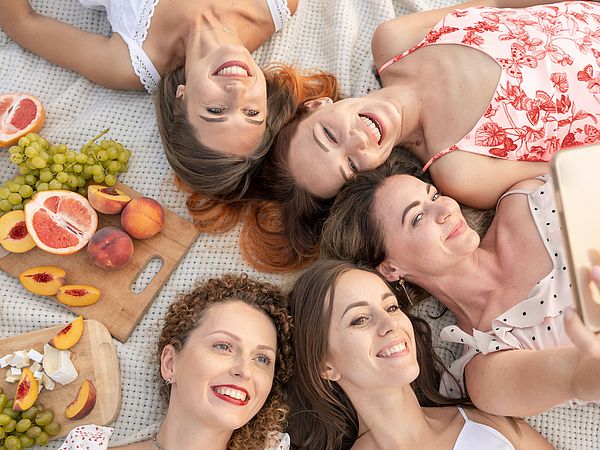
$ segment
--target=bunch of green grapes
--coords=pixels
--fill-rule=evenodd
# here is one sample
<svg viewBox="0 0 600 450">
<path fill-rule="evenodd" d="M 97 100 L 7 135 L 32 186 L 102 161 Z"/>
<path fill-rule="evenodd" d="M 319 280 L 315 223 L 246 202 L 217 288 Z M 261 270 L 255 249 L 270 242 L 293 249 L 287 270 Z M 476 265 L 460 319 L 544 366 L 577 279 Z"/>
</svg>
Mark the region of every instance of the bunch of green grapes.
<svg viewBox="0 0 600 450">
<path fill-rule="evenodd" d="M 35 405 L 24 411 L 19 412 L 13 410 L 9 405 L 13 402 L 0 388 L 0 450 L 21 450 L 25 448 L 33 447 L 34 445 L 43 446 L 47 445 L 51 437 L 59 434 L 61 429 L 60 424 L 54 420 L 54 414 L 52 410 L 43 408 L 41 404 Z"/>
<path fill-rule="evenodd" d="M 108 132 L 107 129 L 82 146 L 79 152 L 71 150 L 64 144 L 50 145 L 47 140 L 36 133 L 29 133 L 21 138 L 16 145 L 9 148 L 10 161 L 18 166 L 19 175 L 10 180 L 5 181 L 0 187 L 0 216 L 9 211 L 21 209 L 37 191 L 56 190 L 60 189 L 75 191 L 87 197 L 87 185 L 92 179 L 95 184 L 103 183 L 110 187 L 116 184 L 118 174 L 126 171 L 131 152 L 120 143 L 106 139 L 96 143 L 98 139 Z"/>
</svg>

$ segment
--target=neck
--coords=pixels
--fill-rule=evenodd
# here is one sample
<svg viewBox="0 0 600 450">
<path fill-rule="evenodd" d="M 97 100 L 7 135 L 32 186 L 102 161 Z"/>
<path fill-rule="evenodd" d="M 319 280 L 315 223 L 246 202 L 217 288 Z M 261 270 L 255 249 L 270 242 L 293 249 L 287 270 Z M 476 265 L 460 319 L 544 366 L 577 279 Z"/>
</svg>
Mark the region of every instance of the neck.
<svg viewBox="0 0 600 450">
<path fill-rule="evenodd" d="M 359 448 L 365 448 L 383 450 L 394 448 L 398 450 L 419 448 L 424 440 L 432 434 L 433 430 L 424 410 L 419 404 L 415 394 L 410 386 L 405 386 L 401 388 L 395 387 L 371 391 L 366 396 L 363 389 L 344 388 L 356 409 L 359 419 L 359 438 L 357 442 Z"/>
<path fill-rule="evenodd" d="M 177 411 L 172 407 L 173 403 L 172 401 L 165 418 L 155 439 L 163 450 L 175 450 L 179 449 L 194 450 L 225 450 L 232 434 L 234 430 L 219 430 L 212 428 L 208 425 L 203 425 L 199 420 L 194 418 L 188 411 Z"/>
</svg>

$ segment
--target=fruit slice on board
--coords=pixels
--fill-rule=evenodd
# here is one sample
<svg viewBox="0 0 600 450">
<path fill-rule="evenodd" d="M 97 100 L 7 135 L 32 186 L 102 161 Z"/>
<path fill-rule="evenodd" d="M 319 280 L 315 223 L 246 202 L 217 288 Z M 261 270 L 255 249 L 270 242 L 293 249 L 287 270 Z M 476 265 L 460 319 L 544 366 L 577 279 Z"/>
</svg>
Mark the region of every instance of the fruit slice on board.
<svg viewBox="0 0 600 450">
<path fill-rule="evenodd" d="M 80 339 L 83 333 L 84 327 L 83 316 L 78 316 L 74 321 L 70 323 L 56 334 L 48 343 L 55 348 L 61 350 L 66 350 L 74 346 Z"/>
<path fill-rule="evenodd" d="M 88 306 L 97 302 L 101 295 L 100 290 L 92 286 L 86 285 L 67 285 L 59 288 L 56 295 L 58 301 L 66 305 L 73 306 Z"/>
<path fill-rule="evenodd" d="M 28 94 L 20 93 L 12 93 L 8 94 L 0 95 L 0 147 L 6 147 L 14 144 L 23 136 L 30 132 L 36 132 L 41 129 L 45 119 L 45 111 L 40 101 L 36 98 Z"/>
<path fill-rule="evenodd" d="M 0 217 L 0 244 L 7 251 L 15 253 L 23 253 L 35 247 L 35 243 L 31 237 L 30 237 L 25 224 L 25 216 L 24 211 L 20 210 L 12 211 Z"/>
<path fill-rule="evenodd" d="M 84 196 L 74 192 L 58 190 L 56 191 L 42 191 L 37 193 L 30 202 L 25 205 L 25 213 L 27 230 L 38 247 L 47 252 L 57 254 L 71 254 L 84 247 L 96 230 L 98 222 L 97 214 Z"/>
<path fill-rule="evenodd" d="M 94 385 L 90 379 L 84 381 L 78 392 L 76 399 L 66 408 L 65 414 L 68 419 L 80 419 L 88 415 L 94 407 L 96 402 L 96 393 Z"/>
<path fill-rule="evenodd" d="M 12 409 L 15 411 L 24 411 L 30 408 L 36 402 L 38 395 L 38 383 L 29 368 L 23 368 L 21 376 L 16 390 Z"/>
<path fill-rule="evenodd" d="M 28 290 L 36 294 L 48 296 L 57 294 L 60 287 L 64 285 L 66 274 L 63 269 L 53 266 L 38 266 L 26 270 L 19 275 L 19 278 L 23 286 Z"/>
</svg>

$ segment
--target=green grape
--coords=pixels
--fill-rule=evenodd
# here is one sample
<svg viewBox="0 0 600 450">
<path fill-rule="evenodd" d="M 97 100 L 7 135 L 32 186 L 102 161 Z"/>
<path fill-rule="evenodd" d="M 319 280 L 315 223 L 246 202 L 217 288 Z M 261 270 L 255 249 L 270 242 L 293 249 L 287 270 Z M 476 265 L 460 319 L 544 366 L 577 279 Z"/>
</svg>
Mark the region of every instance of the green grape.
<svg viewBox="0 0 600 450">
<path fill-rule="evenodd" d="M 33 439 L 26 435 L 23 435 L 19 437 L 21 444 L 23 448 L 29 448 L 33 447 L 34 443 L 34 439 Z"/>
<path fill-rule="evenodd" d="M 79 164 L 84 164 L 86 163 L 88 159 L 87 155 L 86 155 L 82 153 L 78 153 L 76 156 L 76 162 Z"/>
<path fill-rule="evenodd" d="M 11 193 L 10 189 L 6 187 L 2 187 L 1 189 L 0 187 L 0 199 L 7 199 L 9 194 Z"/>
<path fill-rule="evenodd" d="M 50 410 L 43 410 L 39 412 L 38 413 L 35 419 L 36 426 L 37 425 L 43 427 L 47 425 L 53 421 L 54 415 L 52 411 Z"/>
<path fill-rule="evenodd" d="M 33 421 L 37 415 L 39 411 L 39 409 L 34 405 L 29 408 L 21 413 L 21 417 L 24 419 L 28 419 L 31 421 Z"/>
<path fill-rule="evenodd" d="M 31 186 L 26 184 L 24 185 L 22 185 L 19 190 L 19 195 L 23 198 L 28 198 L 32 196 L 33 194 L 33 190 Z"/>
<path fill-rule="evenodd" d="M 0 442 L 6 435 L 6 434 L 5 430 L 1 427 L 0 428 Z"/>
<path fill-rule="evenodd" d="M 83 166 L 80 164 L 74 164 L 71 169 L 73 172 L 78 174 L 83 172 Z"/>
<path fill-rule="evenodd" d="M 32 170 L 36 170 L 36 169 L 33 165 L 32 161 L 28 159 L 25 162 L 25 163 L 27 166 L 28 167 Z"/>
<path fill-rule="evenodd" d="M 45 191 L 49 190 L 49 186 L 48 183 L 42 182 L 36 188 L 37 191 Z"/>
<path fill-rule="evenodd" d="M 99 144 L 102 149 L 107 150 L 111 145 L 111 141 L 107 140 L 102 140 Z"/>
<path fill-rule="evenodd" d="M 100 161 L 107 161 L 108 159 L 108 154 L 106 150 L 100 150 L 96 155 L 97 160 Z"/>
<path fill-rule="evenodd" d="M 107 149 L 107 152 L 109 159 L 114 160 L 117 158 L 119 153 L 116 147 L 112 147 L 112 146 Z"/>
<path fill-rule="evenodd" d="M 93 177 L 94 181 L 97 183 L 102 183 L 104 181 L 105 177 L 105 176 L 103 173 L 99 175 L 94 174 Z"/>
<path fill-rule="evenodd" d="M 50 146 L 49 151 L 50 153 L 54 155 L 54 154 L 58 153 L 58 145 L 54 144 Z"/>
<path fill-rule="evenodd" d="M 44 427 L 44 431 L 50 435 L 50 436 L 54 436 L 60 433 L 60 431 L 61 427 L 59 423 L 55 421 L 52 421 Z"/>
<path fill-rule="evenodd" d="M 40 172 L 39 178 L 43 183 L 47 183 L 50 181 L 54 178 L 54 176 L 51 170 L 45 169 L 41 171 Z"/>
<path fill-rule="evenodd" d="M 14 205 L 13 205 L 11 209 L 13 210 L 11 211 L 22 210 L 24 209 L 24 204 L 22 203 Z"/>
<path fill-rule="evenodd" d="M 29 168 L 26 163 L 20 163 L 19 162 L 18 167 L 19 174 L 24 175 L 26 175 L 30 173 L 32 169 Z"/>
<path fill-rule="evenodd" d="M 15 154 L 20 154 L 24 151 L 23 150 L 21 147 L 17 146 L 11 146 L 9 149 L 9 153 L 10 155 Z"/>
<path fill-rule="evenodd" d="M 68 148 L 66 144 L 59 144 L 58 147 L 57 152 L 59 153 L 63 153 L 63 154 L 67 152 L 68 150 Z"/>
<path fill-rule="evenodd" d="M 31 142 L 35 142 L 38 141 L 40 137 L 39 134 L 38 134 L 34 132 L 30 132 L 25 135 Z"/>
<path fill-rule="evenodd" d="M 69 176 L 66 172 L 62 171 L 58 173 L 57 172 L 56 179 L 61 183 L 65 183 L 69 180 Z"/>
<path fill-rule="evenodd" d="M 39 446 L 45 446 L 48 444 L 50 436 L 46 432 L 42 431 L 39 436 L 35 438 L 35 444 Z"/>
<path fill-rule="evenodd" d="M 35 185 L 38 180 L 37 181 L 37 177 L 32 174 L 29 174 L 25 175 L 25 183 L 30 186 L 31 186 Z"/>
<path fill-rule="evenodd" d="M 87 178 L 86 179 L 90 178 L 92 175 L 92 166 L 88 165 L 87 164 L 84 168 L 83 172 L 83 176 Z"/>
<path fill-rule="evenodd" d="M 14 436 L 8 436 L 4 442 L 5 447 L 6 446 L 7 450 L 20 450 L 23 448 L 21 443 L 18 437 Z"/>
<path fill-rule="evenodd" d="M 25 136 L 23 137 L 21 137 L 18 142 L 18 146 L 24 149 L 26 147 L 30 145 L 30 140 Z"/>
<path fill-rule="evenodd" d="M 11 417 L 11 419 L 14 419 L 19 416 L 19 412 L 12 410 L 13 409 L 9 406 L 5 406 L 2 410 L 2 413 L 7 415 Z M 9 399 L 7 403 L 10 405 L 13 401 L 13 399 Z"/>
<path fill-rule="evenodd" d="M 103 168 L 104 169 L 106 170 L 111 161 L 107 160 L 100 162 L 100 164 Z"/>
<path fill-rule="evenodd" d="M 13 417 L 9 423 L 3 426 L 4 431 L 10 433 L 14 431 L 17 423 L 15 419 Z"/>
<path fill-rule="evenodd" d="M 62 183 L 55 179 L 54 179 L 49 182 L 49 190 L 58 190 L 62 188 Z"/>
<path fill-rule="evenodd" d="M 22 203 L 22 197 L 18 193 L 12 192 L 8 197 L 7 199 L 13 206 Z"/>
<path fill-rule="evenodd" d="M 16 429 L 18 432 L 23 433 L 27 431 L 31 426 L 32 422 L 28 419 L 22 419 L 17 422 L 15 430 Z"/>
<path fill-rule="evenodd" d="M 113 186 L 116 184 L 117 180 L 115 175 L 111 174 L 107 174 L 105 177 L 104 182 L 107 186 Z"/>
<path fill-rule="evenodd" d="M 88 156 L 86 163 L 86 164 L 91 166 L 95 164 L 96 164 L 97 161 L 95 157 L 93 156 Z"/>
<path fill-rule="evenodd" d="M 117 173 L 121 171 L 122 166 L 120 162 L 116 161 L 112 160 L 114 161 L 110 161 L 107 168 L 111 173 Z"/>
<path fill-rule="evenodd" d="M 24 159 L 22 155 L 18 154 L 11 154 L 9 157 L 9 159 L 12 163 L 17 164 L 18 164 L 22 163 Z M 28 161 L 26 161 L 26 163 L 28 166 L 29 168 L 29 164 L 27 164 Z"/>
<path fill-rule="evenodd" d="M 72 190 L 68 184 L 69 183 L 62 183 L 61 185 L 61 189 L 64 190 Z"/>
<path fill-rule="evenodd" d="M 91 145 L 86 143 L 80 149 L 80 153 L 82 154 L 89 155 L 91 151 Z"/>
<path fill-rule="evenodd" d="M 25 184 L 25 177 L 21 175 L 14 177 L 13 181 L 18 184 L 21 185 Z"/>
<path fill-rule="evenodd" d="M 0 415 L 0 426 L 3 426 L 8 424 L 12 419 L 12 417 L 6 414 L 2 413 Z"/>
<path fill-rule="evenodd" d="M 77 176 L 70 175 L 72 176 L 69 177 L 68 184 L 70 188 L 75 188 L 79 187 L 79 180 Z"/>
<path fill-rule="evenodd" d="M 40 136 L 38 141 L 40 145 L 43 149 L 48 150 L 50 146 L 47 140 L 44 138 Z"/>
<path fill-rule="evenodd" d="M 79 194 L 85 197 L 87 197 L 87 189 L 84 185 L 84 187 L 80 187 L 77 191 Z"/>
<path fill-rule="evenodd" d="M 98 175 L 103 175 L 104 173 L 103 167 L 101 165 L 97 164 L 96 164 L 92 166 L 92 173 L 94 176 Z"/>
<path fill-rule="evenodd" d="M 4 212 L 8 212 L 8 211 L 12 210 L 12 205 L 8 200 L 4 199 L 2 200 L 0 200 L 0 210 Z"/>
<path fill-rule="evenodd" d="M 27 430 L 26 433 L 27 436 L 33 439 L 37 438 L 40 434 L 41 434 L 42 430 L 39 426 L 33 426 Z"/>
<path fill-rule="evenodd" d="M 63 164 L 66 162 L 66 158 L 64 154 L 58 153 L 53 156 L 53 162 L 59 164 Z"/>
<path fill-rule="evenodd" d="M 74 151 L 70 150 L 68 150 L 65 155 L 67 163 L 74 163 L 75 161 L 76 155 Z"/>
<path fill-rule="evenodd" d="M 45 151 L 42 150 L 39 155 L 45 162 L 49 162 L 51 159 L 50 155 Z"/>
<path fill-rule="evenodd" d="M 10 191 L 11 192 L 13 193 L 18 192 L 18 191 L 20 187 L 19 183 L 18 183 L 13 180 L 6 183 L 6 185 Z"/>
<path fill-rule="evenodd" d="M 61 164 L 53 164 L 51 167 L 51 171 L 55 173 L 58 173 L 63 171 L 64 170 L 64 166 Z"/>
<path fill-rule="evenodd" d="M 47 165 L 45 160 L 39 156 L 35 156 L 37 157 L 32 158 L 31 162 L 35 169 L 36 168 L 43 168 Z"/>
</svg>

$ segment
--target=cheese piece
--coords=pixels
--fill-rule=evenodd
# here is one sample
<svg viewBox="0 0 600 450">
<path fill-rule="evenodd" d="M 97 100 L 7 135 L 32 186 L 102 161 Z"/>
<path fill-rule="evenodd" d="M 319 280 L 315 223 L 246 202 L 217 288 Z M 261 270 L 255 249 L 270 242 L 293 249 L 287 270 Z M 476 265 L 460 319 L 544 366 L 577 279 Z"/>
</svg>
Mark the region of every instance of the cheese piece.
<svg viewBox="0 0 600 450">
<path fill-rule="evenodd" d="M 43 374 L 45 372 L 41 371 L 35 371 L 34 373 L 33 371 L 33 376 L 38 382 L 42 380 Z"/>
<path fill-rule="evenodd" d="M 30 358 L 28 357 L 26 352 L 22 350 L 18 351 L 16 351 L 13 356 L 9 362 L 10 365 L 17 368 L 21 368 L 28 367 L 30 364 Z"/>
<path fill-rule="evenodd" d="M 30 359 L 38 363 L 41 363 L 43 359 L 43 355 L 34 349 L 32 347 L 27 354 L 27 355 Z"/>
<path fill-rule="evenodd" d="M 20 375 L 15 375 L 11 373 L 11 370 L 7 370 L 6 372 L 5 381 L 8 383 L 14 383 L 20 380 Z"/>
<path fill-rule="evenodd" d="M 45 389 L 49 390 L 53 390 L 55 387 L 55 383 L 47 374 L 42 372 L 42 383 Z"/>
<path fill-rule="evenodd" d="M 29 370 L 33 373 L 37 372 L 38 370 L 39 372 L 42 367 L 42 365 L 38 362 L 34 362 L 29 368 Z"/>
<path fill-rule="evenodd" d="M 12 358 L 13 354 L 11 353 L 0 358 L 0 368 L 4 368 L 8 366 L 9 364 L 9 360 Z"/>
<path fill-rule="evenodd" d="M 11 367 L 10 369 L 10 373 L 13 375 L 20 376 L 22 372 L 21 368 L 15 367 Z"/>
<path fill-rule="evenodd" d="M 77 378 L 78 374 L 70 358 L 71 351 L 67 350 L 58 350 L 50 345 L 45 343 L 44 350 L 43 368 L 46 374 L 54 381 L 63 385 L 73 382 Z"/>
</svg>

